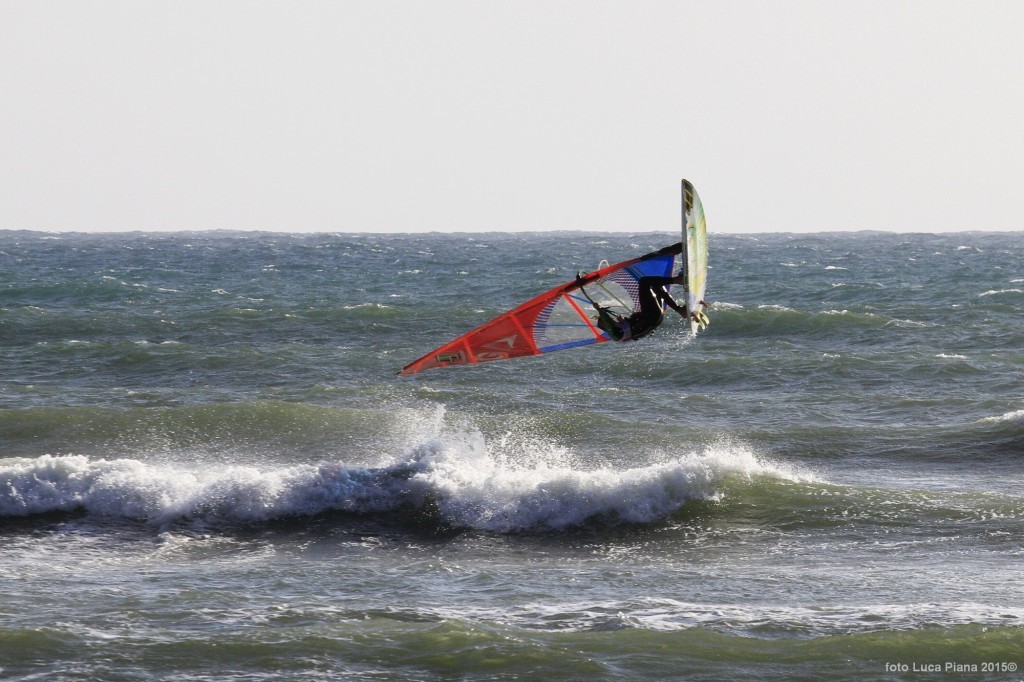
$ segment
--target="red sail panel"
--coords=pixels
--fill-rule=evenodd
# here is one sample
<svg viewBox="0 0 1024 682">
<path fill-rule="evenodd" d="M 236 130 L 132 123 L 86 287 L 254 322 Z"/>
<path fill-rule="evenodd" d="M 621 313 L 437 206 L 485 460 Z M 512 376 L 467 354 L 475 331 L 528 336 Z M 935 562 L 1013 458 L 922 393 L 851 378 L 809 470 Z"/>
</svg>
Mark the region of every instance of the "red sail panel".
<svg viewBox="0 0 1024 682">
<path fill-rule="evenodd" d="M 534 341 L 532 330 L 538 313 L 552 300 L 562 295 L 564 285 L 543 294 L 512 310 L 505 313 L 411 363 L 402 370 L 400 374 L 409 375 L 436 367 L 468 364 L 533 355 L 541 353 Z"/>
</svg>

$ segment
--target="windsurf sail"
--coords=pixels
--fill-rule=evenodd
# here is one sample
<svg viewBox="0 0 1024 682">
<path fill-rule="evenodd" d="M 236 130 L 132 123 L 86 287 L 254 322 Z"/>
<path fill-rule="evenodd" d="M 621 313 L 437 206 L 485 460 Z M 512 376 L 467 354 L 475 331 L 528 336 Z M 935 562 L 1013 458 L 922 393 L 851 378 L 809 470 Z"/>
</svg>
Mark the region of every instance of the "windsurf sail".
<svg viewBox="0 0 1024 682">
<path fill-rule="evenodd" d="M 594 304 L 612 314 L 627 316 L 639 308 L 638 279 L 647 276 L 672 276 L 677 254 L 682 253 L 682 243 L 677 243 L 655 252 L 605 267 L 550 290 L 501 315 L 431 352 L 406 366 L 399 374 L 411 375 L 430 368 L 477 363 L 535 355 L 611 341 L 614 337 L 602 322 L 600 312 Z"/>
<path fill-rule="evenodd" d="M 670 277 L 675 269 L 676 257 L 680 256 L 679 269 L 686 274 L 686 297 L 692 333 L 696 334 L 708 321 L 703 312 L 707 266 L 706 224 L 702 205 L 692 184 L 682 180 L 683 241 L 654 252 L 612 265 L 603 262 L 598 270 L 552 289 L 493 319 L 427 354 L 403 368 L 398 374 L 412 375 L 430 368 L 470 364 L 535 355 L 601 343 L 621 338 L 613 323 L 616 317 L 628 317 L 640 309 L 638 280 L 647 276 Z"/>
</svg>

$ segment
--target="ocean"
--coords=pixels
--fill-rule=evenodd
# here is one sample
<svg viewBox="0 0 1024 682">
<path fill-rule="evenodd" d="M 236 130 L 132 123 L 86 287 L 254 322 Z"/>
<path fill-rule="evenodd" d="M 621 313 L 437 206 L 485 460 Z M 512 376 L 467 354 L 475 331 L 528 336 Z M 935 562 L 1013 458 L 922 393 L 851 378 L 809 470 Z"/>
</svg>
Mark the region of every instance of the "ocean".
<svg viewBox="0 0 1024 682">
<path fill-rule="evenodd" d="M 676 317 L 636 344 L 605 344 L 529 358 L 395 376 L 405 363 L 584 270 L 646 253 L 676 241 L 678 233 L 415 234 L 144 233 L 108 235 L 5 231 L 0 240 L 0 680 L 822 680 L 1024 679 L 1024 474 L 1024 232 L 943 234 L 858 233 L 710 235 L 709 327 L 694 338 Z"/>
</svg>

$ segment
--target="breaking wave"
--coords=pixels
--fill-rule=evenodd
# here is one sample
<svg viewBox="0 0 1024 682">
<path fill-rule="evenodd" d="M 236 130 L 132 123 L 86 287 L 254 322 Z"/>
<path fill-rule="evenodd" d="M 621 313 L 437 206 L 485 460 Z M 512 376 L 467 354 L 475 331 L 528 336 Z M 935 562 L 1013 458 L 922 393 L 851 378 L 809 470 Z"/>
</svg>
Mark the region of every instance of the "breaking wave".
<svg viewBox="0 0 1024 682">
<path fill-rule="evenodd" d="M 498 441 L 490 444 L 478 431 L 459 432 L 429 437 L 392 462 L 378 467 L 349 466 L 335 462 L 270 467 L 240 466 L 198 468 L 194 465 L 156 464 L 128 458 L 108 459 L 74 455 L 11 458 L 0 461 L 0 516 L 26 516 L 55 512 L 76 512 L 161 525 L 197 520 L 203 523 L 253 523 L 337 511 L 368 515 L 408 510 L 432 514 L 445 526 L 503 533 L 559 531 L 587 523 L 650 523 L 665 518 L 691 500 L 718 500 L 723 482 L 729 476 L 800 478 L 796 474 L 764 462 L 741 446 L 719 445 L 640 467 L 623 469 L 610 467 L 582 470 L 572 462 L 573 454 L 552 443 Z"/>
</svg>

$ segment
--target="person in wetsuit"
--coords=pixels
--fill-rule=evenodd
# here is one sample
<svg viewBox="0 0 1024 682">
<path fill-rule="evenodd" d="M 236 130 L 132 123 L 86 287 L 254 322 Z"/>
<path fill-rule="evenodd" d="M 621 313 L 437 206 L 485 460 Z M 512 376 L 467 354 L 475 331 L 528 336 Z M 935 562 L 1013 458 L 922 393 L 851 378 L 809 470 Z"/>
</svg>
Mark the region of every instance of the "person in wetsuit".
<svg viewBox="0 0 1024 682">
<path fill-rule="evenodd" d="M 673 300 L 665 288 L 668 284 L 685 284 L 685 276 L 681 274 L 675 277 L 646 276 L 638 279 L 638 294 L 640 309 L 628 317 L 614 315 L 590 299 L 598 314 L 597 326 L 618 341 L 636 340 L 653 332 L 664 321 L 664 309 L 666 305 L 674 310 L 684 318 L 688 317 L 687 307 Z M 582 293 L 589 298 L 581 286 Z"/>
<path fill-rule="evenodd" d="M 684 274 L 673 277 L 646 276 L 638 280 L 640 309 L 627 318 L 619 318 L 616 325 L 622 334 L 615 339 L 621 341 L 636 340 L 653 332 L 664 320 L 664 309 L 666 305 L 674 310 L 685 319 L 689 318 L 686 306 L 678 304 L 669 294 L 665 288 L 669 284 L 682 284 L 686 282 Z"/>
</svg>

